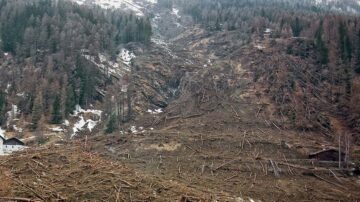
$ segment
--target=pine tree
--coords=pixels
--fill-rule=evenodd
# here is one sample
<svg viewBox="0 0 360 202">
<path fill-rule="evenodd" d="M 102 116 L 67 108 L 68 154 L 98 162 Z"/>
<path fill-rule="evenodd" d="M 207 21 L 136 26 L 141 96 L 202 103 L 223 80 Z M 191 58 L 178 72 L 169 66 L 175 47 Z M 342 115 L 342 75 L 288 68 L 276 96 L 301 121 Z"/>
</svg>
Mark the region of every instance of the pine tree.
<svg viewBox="0 0 360 202">
<path fill-rule="evenodd" d="M 339 44 L 341 57 L 343 61 L 347 62 L 351 60 L 352 58 L 352 48 L 350 39 L 347 33 L 347 29 L 344 23 L 342 21 L 339 26 Z"/>
<path fill-rule="evenodd" d="M 60 124 L 62 120 L 61 109 L 61 102 L 60 97 L 58 94 L 55 98 L 55 99 L 53 103 L 52 110 L 52 114 L 51 123 L 56 124 Z"/>
<path fill-rule="evenodd" d="M 318 54 L 318 59 L 321 64 L 327 64 L 328 62 L 328 50 L 326 46 L 324 41 L 323 40 L 323 31 L 322 22 L 321 22 L 319 27 L 316 33 L 315 39 L 315 43 Z"/>
<path fill-rule="evenodd" d="M 6 100 L 5 93 L 1 91 L 0 94 L 0 125 L 2 125 L 5 120 L 5 116 Z"/>
<path fill-rule="evenodd" d="M 109 118 L 108 123 L 107 123 L 105 132 L 108 134 L 110 134 L 114 132 L 117 128 L 117 117 L 114 112 Z"/>
<path fill-rule="evenodd" d="M 291 26 L 294 38 L 295 37 L 299 37 L 302 30 L 302 26 L 301 25 L 298 17 L 297 16 L 294 22 L 293 22 Z"/>
<path fill-rule="evenodd" d="M 73 111 L 74 110 L 77 103 L 76 102 L 76 98 L 74 90 L 72 86 L 73 85 L 69 85 L 67 88 L 66 92 L 65 107 L 65 116 L 68 117 Z"/>
<path fill-rule="evenodd" d="M 35 99 L 33 106 L 32 113 L 31 128 L 34 130 L 38 128 L 39 121 L 41 120 L 42 114 L 42 97 L 41 92 L 39 92 Z"/>
</svg>

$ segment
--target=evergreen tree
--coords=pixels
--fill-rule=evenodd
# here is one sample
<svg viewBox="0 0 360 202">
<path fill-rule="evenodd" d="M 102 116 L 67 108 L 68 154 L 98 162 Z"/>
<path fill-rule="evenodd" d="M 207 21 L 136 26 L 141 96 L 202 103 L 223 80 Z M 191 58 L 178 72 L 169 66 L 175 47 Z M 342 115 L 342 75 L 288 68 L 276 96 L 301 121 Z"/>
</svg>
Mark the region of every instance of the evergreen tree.
<svg viewBox="0 0 360 202">
<path fill-rule="evenodd" d="M 38 128 L 39 121 L 41 120 L 42 114 L 42 97 L 41 92 L 39 92 L 35 99 L 33 106 L 32 112 L 31 129 L 33 129 L 34 130 Z"/>
<path fill-rule="evenodd" d="M 341 59 L 346 62 L 350 61 L 352 57 L 352 49 L 350 39 L 347 33 L 347 29 L 344 23 L 342 22 L 340 22 L 339 29 L 339 45 L 340 49 Z"/>
<path fill-rule="evenodd" d="M 6 96 L 5 96 L 6 94 L 5 93 L 1 91 L 0 94 L 0 125 L 2 125 L 5 121 L 5 116 L 6 100 Z"/>
<path fill-rule="evenodd" d="M 295 20 L 291 25 L 291 26 L 294 38 L 295 37 L 299 37 L 302 30 L 302 25 L 301 27 L 300 21 L 298 17 L 297 16 Z"/>
<path fill-rule="evenodd" d="M 117 115 L 116 117 L 115 113 L 114 113 L 110 115 L 108 122 L 106 126 L 106 128 L 105 132 L 108 134 L 110 134 L 114 132 L 117 128 Z"/>
<path fill-rule="evenodd" d="M 52 112 L 51 123 L 56 124 L 60 124 L 62 120 L 61 109 L 61 102 L 60 97 L 58 94 L 55 98 L 54 103 L 53 101 Z"/>
<path fill-rule="evenodd" d="M 360 74 L 360 29 L 357 34 L 357 43 L 356 50 L 355 54 L 356 52 L 356 56 L 355 60 L 356 58 L 355 68 L 355 72 L 358 74 Z"/>
<path fill-rule="evenodd" d="M 328 50 L 324 41 L 323 40 L 323 31 L 322 22 L 321 22 L 319 27 L 316 33 L 315 39 L 315 43 L 318 54 L 318 59 L 321 65 L 322 64 L 327 64 L 328 62 Z"/>
<path fill-rule="evenodd" d="M 67 88 L 66 92 L 65 109 L 65 116 L 67 117 L 72 113 L 75 108 L 76 104 L 77 104 L 76 99 L 75 93 L 72 85 L 69 85 Z"/>
</svg>

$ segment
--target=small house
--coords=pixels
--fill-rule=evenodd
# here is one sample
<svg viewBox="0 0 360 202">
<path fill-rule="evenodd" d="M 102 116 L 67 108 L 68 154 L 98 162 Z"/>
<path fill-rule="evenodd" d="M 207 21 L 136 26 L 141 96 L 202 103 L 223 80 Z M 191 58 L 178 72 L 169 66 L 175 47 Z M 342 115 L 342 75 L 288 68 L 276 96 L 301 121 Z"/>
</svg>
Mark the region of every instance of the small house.
<svg viewBox="0 0 360 202">
<path fill-rule="evenodd" d="M 0 136 L 0 155 L 9 154 L 13 152 L 22 150 L 26 148 L 24 143 L 18 139 L 16 138 L 5 139 L 4 137 Z"/>
<path fill-rule="evenodd" d="M 6 141 L 5 138 L 0 135 L 0 155 L 3 155 L 4 154 L 3 147 L 4 142 Z"/>
<path fill-rule="evenodd" d="M 339 157 L 340 155 L 341 161 L 344 161 L 345 155 L 342 151 L 339 156 L 339 151 L 335 149 L 326 149 L 328 150 L 324 150 L 309 154 L 309 158 L 312 159 L 314 159 L 322 161 L 339 161 Z"/>
</svg>

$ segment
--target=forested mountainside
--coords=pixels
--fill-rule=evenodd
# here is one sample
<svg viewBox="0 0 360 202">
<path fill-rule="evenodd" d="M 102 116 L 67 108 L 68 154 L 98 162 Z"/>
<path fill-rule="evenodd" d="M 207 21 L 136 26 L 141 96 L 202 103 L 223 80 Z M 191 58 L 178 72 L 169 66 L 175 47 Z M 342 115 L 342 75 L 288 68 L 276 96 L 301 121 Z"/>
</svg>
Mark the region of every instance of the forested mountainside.
<svg viewBox="0 0 360 202">
<path fill-rule="evenodd" d="M 101 98 L 97 89 L 102 88 L 111 82 L 107 76 L 101 73 L 99 68 L 84 58 L 85 53 L 89 56 L 97 56 L 101 53 L 114 61 L 120 52 L 119 45 L 131 42 L 140 42 L 145 43 L 149 42 L 152 31 L 149 19 L 135 16 L 131 13 L 105 11 L 97 7 L 85 7 L 69 1 L 35 0 L 30 1 L 24 0 L 17 0 L 13 1 L 1 0 L 0 5 L 1 67 L 0 71 L 1 77 L 1 92 L 2 98 L 0 104 L 0 125 L 5 124 L 6 116 L 12 105 L 16 105 L 34 130 L 37 126 L 38 121 L 49 121 L 53 123 L 60 123 L 74 110 L 76 105 L 87 106 Z"/>
<path fill-rule="evenodd" d="M 359 100 L 358 87 L 358 81 L 360 70 L 360 19 L 356 13 L 343 12 L 339 10 L 333 11 L 333 6 L 346 7 L 353 4 L 355 10 L 360 5 L 355 1 L 340 1 L 327 7 L 325 2 L 297 1 L 292 3 L 288 1 L 231 1 L 201 0 L 192 2 L 182 1 L 178 2 L 184 13 L 191 15 L 195 22 L 200 24 L 204 28 L 214 33 L 226 32 L 236 34 L 238 40 L 232 43 L 245 44 L 253 43 L 259 49 L 265 48 L 261 45 L 264 41 L 269 43 L 269 49 L 278 50 L 266 54 L 266 61 L 261 61 L 265 57 L 260 57 L 254 66 L 254 82 L 263 85 L 265 92 L 275 104 L 277 108 L 274 115 L 281 117 L 283 124 L 300 129 L 331 130 L 331 116 L 339 117 L 353 130 L 355 134 L 359 132 L 359 115 L 358 104 Z"/>
<path fill-rule="evenodd" d="M 360 201 L 360 5 L 358 0 L 90 0 L 0 0 L 0 201 L 185 201 L 189 202 L 216 201 L 244 202 L 277 201 Z M 14 152 L 9 142 L 16 143 L 15 148 L 26 150 Z"/>
</svg>

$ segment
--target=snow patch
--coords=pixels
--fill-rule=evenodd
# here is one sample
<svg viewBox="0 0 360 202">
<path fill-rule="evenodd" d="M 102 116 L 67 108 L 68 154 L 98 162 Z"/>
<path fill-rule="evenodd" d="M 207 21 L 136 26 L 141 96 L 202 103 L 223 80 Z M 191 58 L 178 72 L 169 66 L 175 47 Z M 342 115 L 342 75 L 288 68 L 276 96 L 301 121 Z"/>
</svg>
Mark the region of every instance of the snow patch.
<svg viewBox="0 0 360 202">
<path fill-rule="evenodd" d="M 258 44 L 258 45 L 253 46 L 259 50 L 261 50 L 265 49 L 265 47 L 261 45 Z"/>
<path fill-rule="evenodd" d="M 100 110 L 96 110 L 90 109 L 86 110 L 82 109 L 80 105 L 76 105 L 75 109 L 72 116 L 77 116 L 82 113 L 87 114 L 85 113 L 90 113 L 95 114 L 99 116 L 101 118 L 102 111 Z"/>
<path fill-rule="evenodd" d="M 65 126 L 69 126 L 70 124 L 71 123 L 67 120 L 65 120 L 63 124 Z"/>
<path fill-rule="evenodd" d="M 119 57 L 122 61 L 125 64 L 129 66 L 131 63 L 132 59 L 136 58 L 135 54 L 125 49 L 122 49 L 119 55 Z"/>
<path fill-rule="evenodd" d="M 181 16 L 179 14 L 179 10 L 175 8 L 172 9 L 172 14 L 176 16 L 177 18 L 181 18 Z"/>
<path fill-rule="evenodd" d="M 16 105 L 12 105 L 12 106 L 11 110 L 7 112 L 8 117 L 7 122 L 7 126 L 9 126 L 10 122 L 14 120 L 20 113 L 20 110 L 18 110 L 18 106 Z"/>
<path fill-rule="evenodd" d="M 132 134 L 133 133 L 135 134 L 138 133 L 137 128 L 136 130 L 136 126 L 131 126 L 130 130 Z"/>
<path fill-rule="evenodd" d="M 3 130 L 0 126 L 0 137 L 5 138 L 5 132 L 7 131 Z"/>
<path fill-rule="evenodd" d="M 158 109 L 153 110 L 149 109 L 147 111 L 148 113 L 156 115 L 157 114 L 163 113 L 163 110 L 160 108 Z"/>
<path fill-rule="evenodd" d="M 147 2 L 153 4 L 157 4 L 159 2 L 156 0 L 146 0 Z"/>
<path fill-rule="evenodd" d="M 90 1 L 82 0 L 72 0 L 76 3 L 80 5 L 82 5 L 86 3 L 93 4 L 97 5 L 104 9 L 112 9 L 110 10 L 120 9 L 134 12 L 136 16 L 144 16 L 143 12 L 142 11 L 143 7 L 136 3 L 132 0 L 94 0 Z"/>
<path fill-rule="evenodd" d="M 74 124 L 73 131 L 73 135 L 72 133 L 71 138 L 73 138 L 76 134 L 82 130 L 86 123 L 83 117 L 84 116 L 80 116 L 80 120 L 76 123 Z"/>
<path fill-rule="evenodd" d="M 77 105 L 74 111 L 72 116 L 79 117 L 80 119 L 74 124 L 73 129 L 73 133 L 71 134 L 71 138 L 72 138 L 77 135 L 77 133 L 85 129 L 84 126 L 86 125 L 88 130 L 91 132 L 96 126 L 97 124 L 101 122 L 101 118 L 102 112 L 101 110 L 90 109 L 86 110 L 82 109 L 81 106 Z M 86 114 L 91 114 L 96 115 L 98 116 L 98 120 L 88 119 L 85 120 L 84 116 L 82 116 Z M 67 123 L 66 122 L 63 124 L 69 124 L 67 120 L 66 119 Z"/>
<path fill-rule="evenodd" d="M 65 130 L 63 129 L 62 128 L 58 126 L 58 127 L 51 128 L 50 130 L 53 132 L 60 133 L 58 132 L 62 132 Z"/>
<path fill-rule="evenodd" d="M 24 98 L 25 96 L 25 92 L 23 92 L 15 94 L 19 97 L 20 97 Z"/>
<path fill-rule="evenodd" d="M 91 62 L 104 72 L 107 76 L 110 76 L 111 75 L 117 78 L 120 78 L 125 74 L 130 71 L 129 65 L 122 62 L 124 61 L 122 59 L 119 55 L 116 62 L 114 62 L 109 59 L 103 54 L 99 53 L 98 56 L 100 62 L 98 63 L 95 56 L 93 56 L 89 55 L 88 50 L 84 49 L 82 51 L 82 55 L 89 61 Z M 120 65 L 122 63 L 125 65 Z"/>
<path fill-rule="evenodd" d="M 15 125 L 13 125 L 13 129 L 17 132 L 22 133 L 23 131 L 23 129 L 19 127 L 18 127 Z"/>
<path fill-rule="evenodd" d="M 11 85 L 12 84 L 8 83 L 6 89 L 5 88 L 5 93 L 9 93 L 9 92 Z"/>
</svg>

